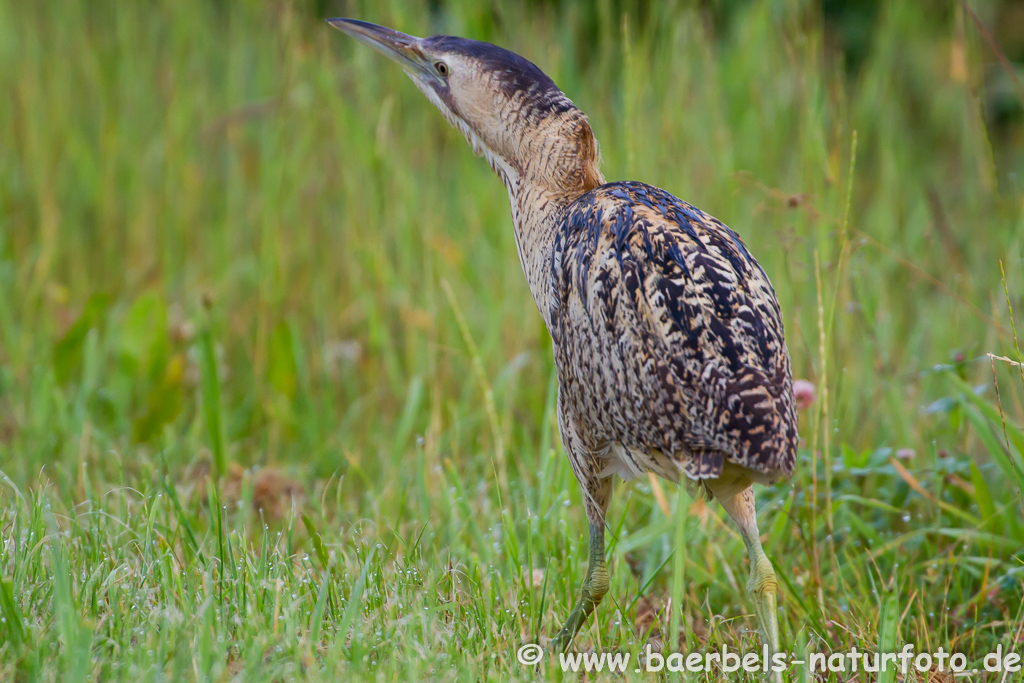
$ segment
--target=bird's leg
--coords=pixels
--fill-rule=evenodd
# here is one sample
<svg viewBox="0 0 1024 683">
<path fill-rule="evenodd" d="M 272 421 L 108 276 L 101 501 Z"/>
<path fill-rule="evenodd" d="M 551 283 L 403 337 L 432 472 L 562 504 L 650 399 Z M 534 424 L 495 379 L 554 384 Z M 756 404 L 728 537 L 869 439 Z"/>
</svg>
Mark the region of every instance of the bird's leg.
<svg viewBox="0 0 1024 683">
<path fill-rule="evenodd" d="M 560 632 L 551 642 L 550 648 L 552 652 L 562 652 L 571 644 L 575 636 L 592 612 L 596 609 L 609 589 L 609 575 L 605 559 L 604 534 L 604 524 L 590 523 L 590 546 L 588 568 L 582 585 L 581 596 Z"/>
<path fill-rule="evenodd" d="M 777 581 L 773 567 L 762 548 L 756 521 L 756 513 L 753 490 L 750 485 L 742 490 L 719 498 L 722 505 L 738 526 L 747 548 L 752 570 L 746 587 L 753 605 L 763 642 L 767 644 L 772 654 L 779 652 L 780 648 L 777 607 Z M 771 678 L 775 681 L 781 683 L 781 673 L 775 672 Z"/>
<path fill-rule="evenodd" d="M 598 463 L 593 454 L 595 449 L 581 439 L 571 413 L 567 407 L 560 387 L 557 406 L 558 422 L 561 439 L 572 469 L 582 490 L 585 508 L 590 527 L 590 543 L 588 567 L 582 586 L 581 596 L 563 627 L 549 645 L 550 652 L 561 652 L 567 649 L 586 620 L 599 604 L 609 589 L 609 575 L 605 559 L 604 536 L 605 519 L 612 492 L 612 477 L 598 477 Z"/>
</svg>

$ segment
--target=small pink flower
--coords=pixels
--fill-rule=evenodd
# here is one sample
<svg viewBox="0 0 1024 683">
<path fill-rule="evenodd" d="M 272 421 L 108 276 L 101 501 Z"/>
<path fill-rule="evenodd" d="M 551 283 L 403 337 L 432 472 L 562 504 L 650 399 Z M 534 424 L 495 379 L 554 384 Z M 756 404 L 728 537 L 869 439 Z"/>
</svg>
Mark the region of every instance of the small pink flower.
<svg viewBox="0 0 1024 683">
<path fill-rule="evenodd" d="M 815 385 L 808 381 L 803 379 L 798 379 L 793 382 L 793 390 L 798 410 L 803 410 L 810 407 L 816 399 L 816 390 Z"/>
<path fill-rule="evenodd" d="M 909 460 L 913 458 L 915 454 L 914 450 L 910 448 L 902 448 L 896 451 L 896 458 L 900 460 Z"/>
</svg>

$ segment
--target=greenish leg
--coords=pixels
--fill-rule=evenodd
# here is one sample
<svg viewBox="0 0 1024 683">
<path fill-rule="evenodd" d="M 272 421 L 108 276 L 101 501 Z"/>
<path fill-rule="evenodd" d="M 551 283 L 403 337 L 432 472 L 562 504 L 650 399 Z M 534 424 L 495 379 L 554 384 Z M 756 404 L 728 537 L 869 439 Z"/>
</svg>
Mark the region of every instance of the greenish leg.
<svg viewBox="0 0 1024 683">
<path fill-rule="evenodd" d="M 609 588 L 609 575 L 605 560 L 604 531 L 603 524 L 590 524 L 590 544 L 588 568 L 582 586 L 581 596 L 562 629 L 551 642 L 549 647 L 552 652 L 561 652 L 567 649 L 584 623 L 601 602 Z"/>
<path fill-rule="evenodd" d="M 755 537 L 753 543 L 748 542 L 748 548 L 751 564 L 751 573 L 747 585 L 747 589 L 752 601 L 762 637 L 773 653 L 779 652 L 780 644 L 777 616 L 777 582 L 773 566 L 762 550 L 759 540 Z"/>
<path fill-rule="evenodd" d="M 733 495 L 719 498 L 722 505 L 737 524 L 746 545 L 752 570 L 746 587 L 752 603 L 763 642 L 767 644 L 772 654 L 780 652 L 780 644 L 777 603 L 777 580 L 772 564 L 763 551 L 757 526 L 753 490 L 749 486 Z M 781 673 L 775 671 L 770 678 L 777 683 L 782 683 Z"/>
</svg>

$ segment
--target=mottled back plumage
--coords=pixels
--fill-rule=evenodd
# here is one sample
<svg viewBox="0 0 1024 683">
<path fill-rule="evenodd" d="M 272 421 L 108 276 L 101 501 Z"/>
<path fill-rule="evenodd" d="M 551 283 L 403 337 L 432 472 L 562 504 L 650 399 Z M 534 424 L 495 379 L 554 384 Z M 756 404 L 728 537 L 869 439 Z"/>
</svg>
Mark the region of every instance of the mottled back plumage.
<svg viewBox="0 0 1024 683">
<path fill-rule="evenodd" d="M 560 218 L 552 256 L 551 331 L 563 401 L 590 449 L 604 464 L 601 474 L 617 472 L 628 478 L 648 471 L 676 480 L 681 472 L 691 479 L 718 478 L 726 461 L 749 469 L 767 481 L 792 474 L 798 437 L 791 376 L 780 311 L 768 278 L 735 233 L 719 221 L 662 190 L 641 183 L 626 182 L 603 185 L 570 203 Z"/>
</svg>

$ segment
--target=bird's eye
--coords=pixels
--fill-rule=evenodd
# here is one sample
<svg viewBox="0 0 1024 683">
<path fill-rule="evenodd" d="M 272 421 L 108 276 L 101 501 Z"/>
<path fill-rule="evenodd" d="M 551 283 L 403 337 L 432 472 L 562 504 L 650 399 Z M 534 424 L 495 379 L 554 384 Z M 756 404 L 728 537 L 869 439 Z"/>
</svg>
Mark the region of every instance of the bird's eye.
<svg viewBox="0 0 1024 683">
<path fill-rule="evenodd" d="M 442 76 L 447 77 L 449 74 L 449 68 L 447 64 L 442 61 L 438 61 L 434 63 L 435 70 Z"/>
</svg>

